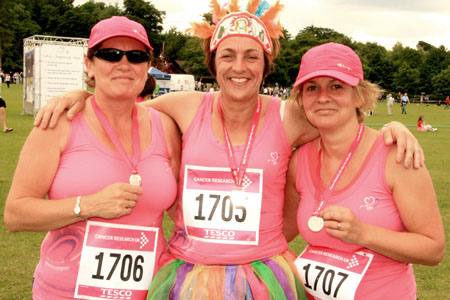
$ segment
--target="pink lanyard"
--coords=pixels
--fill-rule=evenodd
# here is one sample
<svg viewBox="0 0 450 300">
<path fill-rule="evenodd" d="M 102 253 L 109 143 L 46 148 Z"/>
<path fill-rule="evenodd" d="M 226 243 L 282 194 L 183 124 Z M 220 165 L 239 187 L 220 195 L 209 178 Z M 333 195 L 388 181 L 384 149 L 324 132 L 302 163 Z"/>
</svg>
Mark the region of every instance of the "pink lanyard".
<svg viewBox="0 0 450 300">
<path fill-rule="evenodd" d="M 326 190 L 321 196 L 321 201 L 317 209 L 313 213 L 313 215 L 318 215 L 320 211 L 329 199 L 338 181 L 342 175 L 346 167 L 357 148 L 362 138 L 365 126 L 360 122 L 358 133 L 349 150 L 345 158 L 341 163 L 341 164 L 329 186 L 328 186 Z M 318 173 L 320 178 L 321 162 L 321 158 L 322 148 L 319 149 L 318 158 L 319 162 L 318 167 Z"/>
<path fill-rule="evenodd" d="M 221 119 L 223 131 L 227 149 L 227 155 L 230 166 L 231 172 L 237 188 L 242 189 L 242 183 L 248 163 L 248 159 L 253 145 L 257 127 L 261 113 L 261 98 L 259 95 L 258 98 L 257 106 L 253 116 L 247 139 L 244 153 L 239 166 L 237 166 L 235 155 L 231 141 L 227 130 L 224 123 L 221 107 L 221 99 L 219 94 L 217 103 L 217 107 L 218 113 Z"/>
<path fill-rule="evenodd" d="M 92 97 L 92 105 L 95 113 L 102 126 L 110 139 L 121 156 L 125 162 L 130 168 L 132 170 L 132 174 L 138 174 L 137 170 L 137 166 L 140 160 L 140 143 L 139 126 L 137 118 L 137 108 L 134 104 L 132 115 L 132 146 L 133 154 L 132 159 L 127 155 L 118 138 L 115 132 L 104 113 L 101 110 L 96 103 L 94 95 Z"/>
</svg>

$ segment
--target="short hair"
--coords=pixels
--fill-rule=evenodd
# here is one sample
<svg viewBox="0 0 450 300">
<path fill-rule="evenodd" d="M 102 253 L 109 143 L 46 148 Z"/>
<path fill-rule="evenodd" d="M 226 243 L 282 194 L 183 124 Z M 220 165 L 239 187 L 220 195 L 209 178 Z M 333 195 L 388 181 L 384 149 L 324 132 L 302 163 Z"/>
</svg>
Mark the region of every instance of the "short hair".
<svg viewBox="0 0 450 300">
<path fill-rule="evenodd" d="M 361 101 L 362 105 L 356 109 L 357 116 L 359 122 L 364 122 L 366 116 L 366 111 L 375 109 L 376 104 L 380 95 L 383 93 L 383 89 L 378 85 L 365 80 L 360 80 L 357 86 L 352 87 L 355 95 Z M 293 88 L 291 94 L 291 98 L 295 100 L 303 111 L 302 94 L 303 84 Z"/>
<path fill-rule="evenodd" d="M 262 79 L 264 79 L 273 71 L 274 67 L 274 61 L 279 53 L 280 47 L 280 43 L 278 39 L 271 38 L 272 43 L 273 47 L 271 56 L 267 52 L 263 50 L 264 54 L 264 64 L 265 62 L 263 77 Z M 210 46 L 211 36 L 210 38 L 204 39 L 203 42 L 202 48 L 205 55 L 205 61 L 204 61 L 207 66 L 210 73 L 216 79 L 215 59 L 216 53 L 215 49 L 212 53 L 210 50 Z"/>
</svg>

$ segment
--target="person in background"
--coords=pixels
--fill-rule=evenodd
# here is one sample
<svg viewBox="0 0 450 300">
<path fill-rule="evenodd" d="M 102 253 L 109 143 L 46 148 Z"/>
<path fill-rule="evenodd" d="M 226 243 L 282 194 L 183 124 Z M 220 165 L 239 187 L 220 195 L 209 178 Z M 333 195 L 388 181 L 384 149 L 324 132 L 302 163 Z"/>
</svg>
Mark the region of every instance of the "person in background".
<svg viewBox="0 0 450 300">
<path fill-rule="evenodd" d="M 13 128 L 8 127 L 6 121 L 6 103 L 4 99 L 0 96 L 0 121 L 2 125 L 3 131 L 3 133 L 7 133 L 13 131 Z"/>
<path fill-rule="evenodd" d="M 6 73 L 5 78 L 5 83 L 7 84 L 7 88 L 11 87 L 10 86 L 11 81 L 12 79 L 10 73 Z"/>
<path fill-rule="evenodd" d="M 420 115 L 417 124 L 417 130 L 422 132 L 426 131 L 430 131 L 434 132 L 438 130 L 438 128 L 434 128 L 430 125 L 425 123 L 424 116 L 422 115 Z"/>
<path fill-rule="evenodd" d="M 401 114 L 407 114 L 406 110 L 406 106 L 409 102 L 409 98 L 407 93 L 404 93 L 401 98 L 401 102 L 402 110 Z"/>
<path fill-rule="evenodd" d="M 141 102 L 146 100 L 150 100 L 152 98 L 156 85 L 156 81 L 154 77 L 152 75 L 148 74 L 147 77 L 144 87 L 142 91 L 139 95 L 137 99 L 137 102 Z M 151 97 L 150 98 L 150 99 L 147 98 Z"/>
<path fill-rule="evenodd" d="M 391 93 L 390 92 L 387 96 L 386 100 L 387 104 L 388 116 L 391 116 L 392 114 L 392 107 L 394 103 L 394 98 L 393 98 Z"/>
<path fill-rule="evenodd" d="M 445 102 L 446 104 L 445 109 L 449 110 L 450 108 L 450 96 L 447 96 Z"/>
<path fill-rule="evenodd" d="M 364 125 L 365 111 L 375 106 L 377 96 L 381 91 L 378 86 L 365 80 L 360 59 L 352 49 L 342 44 L 328 43 L 310 49 L 303 57 L 295 86 L 295 98 L 302 106 L 309 121 L 318 129 L 320 137 L 304 145 L 294 153 L 289 166 L 285 198 L 285 231 L 293 238 L 298 230 L 308 244 L 295 263 L 306 290 L 312 299 L 353 299 L 357 300 L 388 299 L 417 300 L 416 285 L 411 264 L 436 265 L 444 258 L 445 236 L 432 182 L 426 167 L 415 169 L 402 168 L 395 161 L 396 145 L 386 146 L 378 132 Z"/>
<path fill-rule="evenodd" d="M 227 7 L 220 7 L 217 2 L 212 1 L 214 25 L 208 23 L 194 24 L 193 33 L 202 38 L 207 67 L 219 84 L 220 89 L 209 93 L 193 92 L 170 93 L 144 103 L 168 114 L 175 120 L 182 134 L 183 145 L 174 233 L 169 241 L 169 251 L 160 260 L 164 265 L 155 277 L 150 288 L 148 299 L 270 299 L 306 299 L 294 263 L 295 255 L 290 251 L 282 230 L 283 197 L 287 166 L 293 148 L 315 137 L 318 133 L 306 120 L 295 102 L 259 94 L 263 80 L 269 73 L 279 50 L 282 27 L 276 19 L 281 6 L 278 2 L 273 7 L 265 7 L 265 2 L 249 2 L 247 11 L 241 11 L 236 1 L 231 1 Z M 66 106 L 76 103 L 70 114 L 75 112 L 88 93 L 76 91 L 59 98 L 39 113 L 36 123 L 45 127 L 51 117 L 52 125 Z M 387 142 L 391 141 L 391 134 L 400 139 L 398 143 L 404 146 L 398 155 L 403 157 L 405 148 L 410 163 L 414 152 L 415 165 L 419 166 L 422 159 L 422 153 L 411 133 L 398 123 L 391 123 L 385 133 Z"/>
<path fill-rule="evenodd" d="M 33 300 L 90 299 L 108 299 L 115 295 L 125 295 L 127 299 L 142 300 L 146 298 L 148 286 L 159 267 L 159 257 L 166 248 L 162 230 L 164 211 L 173 205 L 176 194 L 176 183 L 179 166 L 179 135 L 173 121 L 165 115 L 136 103 L 137 96 L 143 89 L 149 67 L 152 48 L 142 25 L 125 17 L 114 16 L 97 23 L 91 30 L 85 62 L 87 73 L 87 84 L 94 89 L 94 94 L 90 97 L 81 113 L 71 122 L 63 120 L 52 130 L 33 129 L 23 147 L 6 202 L 4 217 L 6 228 L 13 232 L 23 231 L 48 232 L 42 244 L 40 259 L 34 274 L 33 287 Z"/>
</svg>

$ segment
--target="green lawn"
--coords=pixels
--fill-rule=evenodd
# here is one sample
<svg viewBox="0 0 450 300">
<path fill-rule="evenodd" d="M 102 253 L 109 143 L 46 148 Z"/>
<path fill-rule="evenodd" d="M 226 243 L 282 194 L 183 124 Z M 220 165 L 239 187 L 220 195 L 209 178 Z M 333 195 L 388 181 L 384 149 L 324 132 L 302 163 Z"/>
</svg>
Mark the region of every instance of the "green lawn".
<svg viewBox="0 0 450 300">
<path fill-rule="evenodd" d="M 447 249 L 450 242 L 449 234 L 450 230 L 450 163 L 450 112 L 442 107 L 411 104 L 407 106 L 408 115 L 400 115 L 401 107 L 396 103 L 393 110 L 393 116 L 387 116 L 386 103 L 379 103 L 374 115 L 367 118 L 366 124 L 375 128 L 380 128 L 383 124 L 392 120 L 396 120 L 406 124 L 419 140 L 425 152 L 426 158 L 426 164 L 432 176 L 445 228 L 447 241 Z M 40 245 L 45 233 L 10 233 L 6 230 L 2 221 L 0 225 L 0 300 L 21 299 L 31 300 L 31 283 L 35 266 L 38 261 Z M 4 205 L 20 150 L 28 134 L 32 127 L 33 117 L 28 115 L 22 115 L 22 85 L 13 85 L 8 89 L 4 83 L 2 89 L 2 95 L 7 103 L 7 122 L 9 127 L 13 127 L 14 131 L 6 134 L 0 133 L 0 214 L 3 221 Z M 436 299 L 450 299 L 450 262 L 447 255 L 438 267 L 414 266 L 418 289 L 418 296 L 421 300 Z M 423 114 L 426 121 L 440 129 L 435 133 L 423 133 L 415 131 L 415 127 L 419 114 Z M 298 236 L 290 245 L 292 250 L 298 254 L 306 244 Z M 169 235 L 173 224 L 167 217 L 164 221 L 165 235 Z"/>
</svg>

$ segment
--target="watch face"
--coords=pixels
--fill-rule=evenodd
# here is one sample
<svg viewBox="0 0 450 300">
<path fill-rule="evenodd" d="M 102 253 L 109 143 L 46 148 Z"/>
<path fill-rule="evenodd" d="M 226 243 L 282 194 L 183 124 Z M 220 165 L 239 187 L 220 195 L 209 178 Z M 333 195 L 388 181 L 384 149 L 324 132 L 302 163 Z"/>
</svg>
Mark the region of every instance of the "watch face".
<svg viewBox="0 0 450 300">
<path fill-rule="evenodd" d="M 76 206 L 74 209 L 74 213 L 78 216 L 80 214 L 81 210 L 79 206 Z"/>
</svg>

